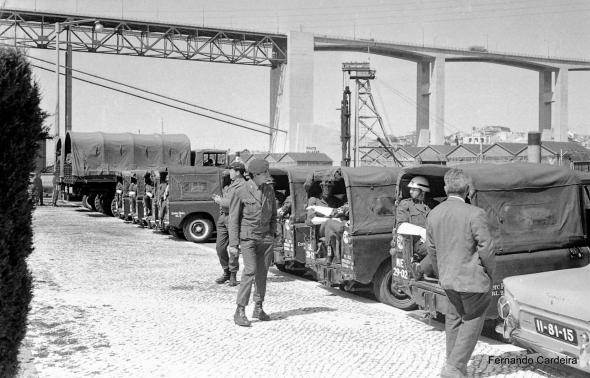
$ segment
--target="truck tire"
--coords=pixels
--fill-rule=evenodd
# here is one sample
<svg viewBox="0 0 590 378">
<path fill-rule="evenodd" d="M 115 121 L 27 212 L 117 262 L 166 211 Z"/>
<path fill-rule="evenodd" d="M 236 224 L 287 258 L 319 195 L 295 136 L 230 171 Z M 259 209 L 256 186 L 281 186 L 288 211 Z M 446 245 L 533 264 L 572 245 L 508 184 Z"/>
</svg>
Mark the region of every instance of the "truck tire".
<svg viewBox="0 0 590 378">
<path fill-rule="evenodd" d="M 193 242 L 198 243 L 202 243 L 207 241 L 212 236 L 214 229 L 212 222 L 208 219 L 197 215 L 195 215 L 188 218 L 184 223 L 183 232 L 187 240 Z"/>
<path fill-rule="evenodd" d="M 117 204 L 117 199 L 115 198 L 114 197 L 111 201 L 110 206 L 111 212 L 113 216 L 117 217 L 119 216 Z"/>
<path fill-rule="evenodd" d="M 88 198 L 87 201 L 90 206 L 90 209 L 93 211 L 97 211 L 97 210 L 95 206 L 95 202 L 97 195 L 95 194 L 89 194 L 87 198 Z"/>
<path fill-rule="evenodd" d="M 88 195 L 83 195 L 82 200 L 82 204 L 86 209 L 91 210 L 91 207 L 88 201 Z"/>
<path fill-rule="evenodd" d="M 400 309 L 409 311 L 417 308 L 417 306 L 412 298 L 404 292 L 396 292 L 391 288 L 392 272 L 392 267 L 391 262 L 388 260 L 382 264 L 376 273 L 373 282 L 373 291 L 376 298 L 380 302 Z"/>
<path fill-rule="evenodd" d="M 102 196 L 101 194 L 97 194 L 95 197 L 94 202 L 94 206 L 95 210 L 101 213 L 103 213 L 104 212 L 102 204 Z"/>
</svg>

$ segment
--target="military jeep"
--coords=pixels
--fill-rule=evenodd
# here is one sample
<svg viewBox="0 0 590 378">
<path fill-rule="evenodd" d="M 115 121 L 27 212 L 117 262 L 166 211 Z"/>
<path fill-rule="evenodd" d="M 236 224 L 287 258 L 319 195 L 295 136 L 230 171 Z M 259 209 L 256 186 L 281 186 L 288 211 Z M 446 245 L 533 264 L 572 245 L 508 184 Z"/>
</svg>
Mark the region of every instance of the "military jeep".
<svg viewBox="0 0 590 378">
<path fill-rule="evenodd" d="M 349 290 L 370 285 L 377 299 L 384 302 L 387 298 L 383 293 L 383 288 L 389 287 L 383 284 L 390 276 L 391 260 L 388 250 L 392 237 L 391 233 L 394 223 L 394 207 L 397 179 L 400 168 L 390 167 L 333 167 L 316 171 L 308 177 L 310 188 L 328 178 L 334 182 L 334 195 L 343 196 L 349 207 L 349 217 L 344 226 L 344 231 L 337 245 L 340 251 L 341 263 L 335 264 L 327 262 L 317 233 L 320 226 L 311 227 L 311 234 L 306 245 L 306 263 L 315 273 L 318 280 L 327 286 L 338 286 Z"/>
<path fill-rule="evenodd" d="M 584 188 L 573 171 L 561 167 L 528 163 L 511 163 L 507 164 L 472 164 L 456 166 L 465 171 L 470 179 L 470 191 L 467 201 L 485 210 L 496 249 L 496 268 L 493 275 L 492 300 L 486 315 L 490 319 L 498 319 L 497 301 L 504 291 L 502 281 L 505 277 L 585 266 L 590 262 L 590 251 L 588 247 L 587 222 L 584 205 Z M 449 302 L 436 277 L 419 277 L 411 267 L 414 257 L 410 235 L 398 233 L 391 251 L 393 257 L 392 262 L 391 293 L 397 293 L 391 304 L 402 309 L 423 308 L 432 316 L 446 313 Z M 412 177 L 419 175 L 429 179 L 434 191 L 440 194 L 443 183 L 444 169 L 437 172 L 428 167 L 419 166 L 402 170 L 398 179 L 398 198 L 404 198 L 409 195 L 402 190 Z"/>
</svg>

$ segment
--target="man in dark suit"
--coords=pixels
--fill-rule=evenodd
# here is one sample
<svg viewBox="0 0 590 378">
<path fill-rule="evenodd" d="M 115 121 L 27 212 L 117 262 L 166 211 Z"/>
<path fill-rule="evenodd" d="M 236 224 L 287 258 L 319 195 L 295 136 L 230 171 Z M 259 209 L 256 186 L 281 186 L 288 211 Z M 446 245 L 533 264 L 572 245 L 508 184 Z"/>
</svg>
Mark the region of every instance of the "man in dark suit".
<svg viewBox="0 0 590 378">
<path fill-rule="evenodd" d="M 461 377 L 466 376 L 467 365 L 482 330 L 485 319 L 486 310 L 491 301 L 492 278 L 495 265 L 495 249 L 484 210 L 464 202 L 469 190 L 469 179 L 461 169 L 451 169 L 444 175 L 445 190 L 449 198 L 437 206 L 428 215 L 426 226 L 426 242 L 428 251 L 442 287 L 445 291 L 450 302 L 446 317 L 446 363 L 441 373 L 441 377 Z"/>
</svg>

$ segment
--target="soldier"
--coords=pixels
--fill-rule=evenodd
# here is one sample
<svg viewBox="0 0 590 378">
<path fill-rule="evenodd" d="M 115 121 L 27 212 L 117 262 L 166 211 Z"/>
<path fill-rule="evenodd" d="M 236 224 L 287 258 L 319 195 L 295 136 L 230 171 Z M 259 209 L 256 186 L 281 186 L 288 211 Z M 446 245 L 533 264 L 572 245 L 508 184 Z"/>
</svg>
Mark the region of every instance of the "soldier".
<svg viewBox="0 0 590 378">
<path fill-rule="evenodd" d="M 312 219 L 317 216 L 321 217 L 325 216 L 308 207 L 313 206 L 320 206 L 333 208 L 332 212 L 328 217 L 337 219 L 329 219 L 320 224 L 319 233 L 320 237 L 325 237 L 327 253 L 326 260 L 326 264 L 336 263 L 340 263 L 340 254 L 339 241 L 344 229 L 344 224 L 341 220 L 348 219 L 349 212 L 349 208 L 347 203 L 334 196 L 333 191 L 334 183 L 330 178 L 322 181 L 321 186 L 322 190 L 322 194 L 320 198 L 314 197 L 309 198 L 307 205 L 308 210 L 306 224 L 312 224 Z"/>
<path fill-rule="evenodd" d="M 136 212 L 136 208 L 137 186 L 137 178 L 135 173 L 133 173 L 130 179 L 130 183 L 128 193 L 130 201 L 130 210 L 131 216 L 133 219 L 133 216 Z"/>
<path fill-rule="evenodd" d="M 245 166 L 242 162 L 234 161 L 230 166 L 229 172 L 231 183 L 223 188 L 223 196 L 214 195 L 213 199 L 220 207 L 220 215 L 217 222 L 217 231 L 216 248 L 221 266 L 224 272 L 215 282 L 219 284 L 223 284 L 229 280 L 229 285 L 234 286 L 238 285 L 236 276 L 239 269 L 239 257 L 238 253 L 228 253 L 227 249 L 229 244 L 228 221 L 230 202 L 231 197 L 236 190 L 245 183 L 244 175 L 245 171 Z"/>
<path fill-rule="evenodd" d="M 154 188 L 150 172 L 146 172 L 144 177 L 145 185 L 145 194 L 143 198 L 144 212 L 144 220 L 147 224 L 147 219 L 151 216 L 152 204 Z"/>
<path fill-rule="evenodd" d="M 159 188 L 159 216 L 160 220 L 159 225 L 162 230 L 164 227 L 164 222 L 166 214 L 168 207 L 167 200 L 169 192 L 169 176 L 168 172 L 162 172 L 161 175 L 161 182 Z"/>
<path fill-rule="evenodd" d="M 264 322 L 271 319 L 264 311 L 262 305 L 265 297 L 268 268 L 266 264 L 266 258 L 272 251 L 276 228 L 276 216 L 277 212 L 274 191 L 270 175 L 268 162 L 262 159 L 253 159 L 249 164 L 248 169 L 251 179 L 236 189 L 230 200 L 229 233 L 230 242 L 229 253 L 237 254 L 239 245 L 242 252 L 244 267 L 237 296 L 237 306 L 233 321 L 238 325 L 247 327 L 251 324 L 245 314 L 245 308 L 248 304 L 253 282 L 255 281 L 257 290 L 254 294 L 255 307 L 252 316 Z"/>
<path fill-rule="evenodd" d="M 406 222 L 422 227 L 426 226 L 426 218 L 432 208 L 436 206 L 437 202 L 431 199 L 428 195 L 430 191 L 430 183 L 425 177 L 419 176 L 412 178 L 408 186 L 411 197 L 403 200 L 398 204 L 396 211 L 396 223 L 393 232 L 395 232 L 400 224 Z M 430 259 L 427 255 L 427 250 L 423 240 L 416 236 L 412 236 L 414 249 L 413 248 L 415 259 L 419 262 L 414 265 L 414 269 L 418 279 L 423 275 L 434 276 L 434 269 Z M 394 243 L 395 238 L 391 241 Z"/>
</svg>

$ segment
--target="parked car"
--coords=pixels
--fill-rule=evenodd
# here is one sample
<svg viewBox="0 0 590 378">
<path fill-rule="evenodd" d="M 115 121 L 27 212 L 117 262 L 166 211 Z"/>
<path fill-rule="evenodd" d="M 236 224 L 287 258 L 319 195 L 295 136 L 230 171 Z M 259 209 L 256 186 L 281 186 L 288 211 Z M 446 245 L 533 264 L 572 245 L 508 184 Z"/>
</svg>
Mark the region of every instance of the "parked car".
<svg viewBox="0 0 590 378">
<path fill-rule="evenodd" d="M 504 294 L 498 299 L 497 310 L 504 322 L 496 330 L 517 345 L 538 353 L 551 362 L 568 365 L 586 372 L 590 373 L 590 308 L 587 288 L 590 284 L 590 265 L 580 268 L 561 270 L 509 277 L 503 280 Z"/>
<path fill-rule="evenodd" d="M 587 222 L 584 206 L 584 189 L 579 179 L 573 171 L 562 167 L 525 163 L 503 164 L 473 164 L 460 166 L 472 180 L 468 202 L 485 210 L 496 249 L 496 268 L 493 275 L 492 302 L 487 311 L 487 318 L 498 320 L 496 302 L 504 292 L 502 281 L 507 277 L 533 273 L 581 267 L 590 262 L 590 251 L 588 247 Z M 444 291 L 435 277 L 417 278 L 411 267 L 414 258 L 410 236 L 397 234 L 391 251 L 393 256 L 392 293 L 400 293 L 392 304 L 397 307 L 407 309 L 418 306 L 433 314 L 444 314 L 449 303 Z M 444 171 L 435 172 L 425 165 L 403 169 L 398 179 L 398 199 L 407 197 L 403 183 L 418 175 L 428 178 L 435 193 L 440 193 Z"/>
</svg>

